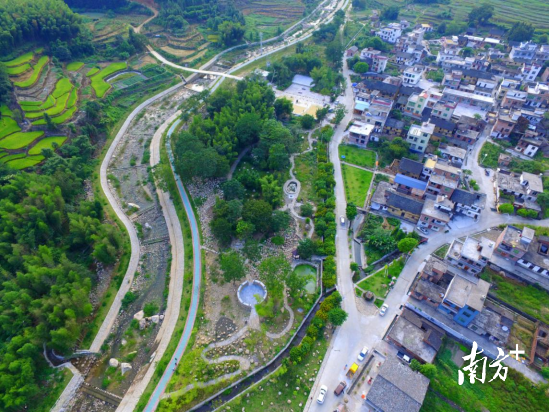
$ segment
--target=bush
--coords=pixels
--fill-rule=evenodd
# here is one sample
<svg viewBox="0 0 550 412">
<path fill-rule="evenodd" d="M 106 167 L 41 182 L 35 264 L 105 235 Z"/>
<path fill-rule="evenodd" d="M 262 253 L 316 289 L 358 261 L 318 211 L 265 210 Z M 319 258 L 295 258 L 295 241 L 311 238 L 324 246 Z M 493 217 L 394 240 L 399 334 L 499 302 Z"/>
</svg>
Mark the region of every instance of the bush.
<svg viewBox="0 0 550 412">
<path fill-rule="evenodd" d="M 512 214 L 514 211 L 514 206 L 511 204 L 505 204 L 507 203 L 499 205 L 498 209 L 500 213 L 505 214 Z"/>
<path fill-rule="evenodd" d="M 309 218 L 312 216 L 313 212 L 313 207 L 312 205 L 308 203 L 304 203 L 300 208 L 300 212 L 301 216 Z"/>
<path fill-rule="evenodd" d="M 369 291 L 368 291 L 366 292 L 365 292 L 363 296 L 364 296 L 365 300 L 370 301 L 372 301 L 374 297 L 374 296 L 373 292 Z"/>
<path fill-rule="evenodd" d="M 517 211 L 517 214 L 522 217 L 530 218 L 534 218 L 533 219 L 538 217 L 538 212 L 537 212 L 534 210 L 526 209 L 522 208 Z"/>
<path fill-rule="evenodd" d="M 284 244 L 284 237 L 280 236 L 275 236 L 271 238 L 271 242 L 275 245 L 280 246 Z"/>
<path fill-rule="evenodd" d="M 138 296 L 138 295 L 130 291 L 126 293 L 121 303 L 123 309 L 127 308 L 128 306 L 136 300 L 137 300 Z"/>
<path fill-rule="evenodd" d="M 144 313 L 146 317 L 148 317 L 152 316 L 156 313 L 158 312 L 159 308 L 157 304 L 153 302 L 148 302 L 144 307 Z"/>
<path fill-rule="evenodd" d="M 301 126 L 305 129 L 309 130 L 310 129 L 312 128 L 315 123 L 315 118 L 312 116 L 308 114 L 304 114 L 300 119 Z"/>
</svg>

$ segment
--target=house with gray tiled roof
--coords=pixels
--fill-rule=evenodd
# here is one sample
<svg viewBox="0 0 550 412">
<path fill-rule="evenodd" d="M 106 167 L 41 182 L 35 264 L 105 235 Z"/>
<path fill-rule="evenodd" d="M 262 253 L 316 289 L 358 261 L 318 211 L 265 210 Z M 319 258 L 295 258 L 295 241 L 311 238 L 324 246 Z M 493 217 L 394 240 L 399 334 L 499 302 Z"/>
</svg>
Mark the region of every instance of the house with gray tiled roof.
<svg viewBox="0 0 550 412">
<path fill-rule="evenodd" d="M 422 406 L 430 381 L 423 375 L 410 369 L 394 357 L 388 357 L 381 367 L 377 376 L 368 392 L 365 400 L 368 406 L 376 411 L 393 412 L 418 412 Z"/>
</svg>

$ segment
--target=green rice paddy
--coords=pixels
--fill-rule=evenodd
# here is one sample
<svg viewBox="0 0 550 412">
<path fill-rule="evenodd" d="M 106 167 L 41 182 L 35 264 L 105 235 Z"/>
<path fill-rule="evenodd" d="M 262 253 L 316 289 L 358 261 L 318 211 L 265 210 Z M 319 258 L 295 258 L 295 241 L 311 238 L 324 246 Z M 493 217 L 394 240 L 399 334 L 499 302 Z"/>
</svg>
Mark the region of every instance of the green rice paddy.
<svg viewBox="0 0 550 412">
<path fill-rule="evenodd" d="M 124 70 L 127 66 L 126 62 L 116 62 L 111 64 L 103 69 L 99 72 L 91 77 L 91 85 L 95 92 L 98 98 L 102 98 L 111 87 L 111 85 L 104 80 L 108 76 L 119 71 Z"/>
<path fill-rule="evenodd" d="M 58 147 L 62 146 L 65 141 L 66 141 L 67 137 L 63 136 L 52 136 L 44 138 L 35 144 L 28 152 L 29 155 L 37 155 L 41 154 L 42 149 L 48 148 L 53 150 L 53 144 L 56 143 Z"/>
<path fill-rule="evenodd" d="M 72 62 L 68 64 L 67 63 L 66 69 L 69 71 L 77 71 L 81 69 L 84 64 L 83 62 Z"/>
<path fill-rule="evenodd" d="M 27 146 L 45 133 L 42 131 L 35 131 L 33 132 L 16 132 L 9 135 L 0 140 L 0 148 L 5 149 L 12 150 L 19 149 L 23 148 Z"/>
<path fill-rule="evenodd" d="M 26 80 L 18 82 L 14 82 L 14 85 L 21 88 L 28 88 L 33 86 L 37 81 L 41 74 L 43 69 L 49 61 L 49 58 L 46 56 L 42 56 L 37 63 L 33 68 L 33 72 L 30 77 Z"/>
</svg>

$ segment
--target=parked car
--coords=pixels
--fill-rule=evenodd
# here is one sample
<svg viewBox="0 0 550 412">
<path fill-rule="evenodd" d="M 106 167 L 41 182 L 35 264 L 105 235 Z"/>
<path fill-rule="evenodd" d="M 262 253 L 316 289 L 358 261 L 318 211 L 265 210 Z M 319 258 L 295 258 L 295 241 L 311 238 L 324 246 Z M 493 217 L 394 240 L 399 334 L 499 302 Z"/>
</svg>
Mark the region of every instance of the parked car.
<svg viewBox="0 0 550 412">
<path fill-rule="evenodd" d="M 398 358 L 409 364 L 411 363 L 411 358 L 407 355 L 401 352 L 398 352 L 397 355 Z"/>
<path fill-rule="evenodd" d="M 367 346 L 363 347 L 363 348 L 358 356 L 358 359 L 360 362 L 363 361 L 366 356 L 368 352 L 368 348 Z"/>
<path fill-rule="evenodd" d="M 486 176 L 490 176 L 490 169 L 485 169 L 485 172 Z"/>
<path fill-rule="evenodd" d="M 339 396 L 344 390 L 347 385 L 348 384 L 344 381 L 341 381 L 334 391 L 334 394 L 337 396 Z"/>
<path fill-rule="evenodd" d="M 418 228 L 417 226 L 417 230 L 426 235 L 430 234 L 429 233 L 428 230 L 424 228 L 419 226 Z"/>
<path fill-rule="evenodd" d="M 322 404 L 324 403 L 326 396 L 328 388 L 324 385 L 323 384 L 320 388 L 320 392 L 318 397 L 317 399 L 317 403 Z"/>
<path fill-rule="evenodd" d="M 344 216 L 340 216 L 340 222 L 343 227 L 345 224 L 345 220 Z"/>
<path fill-rule="evenodd" d="M 386 312 L 389 307 L 387 304 L 383 304 L 381 308 L 380 309 L 379 315 L 381 316 L 385 316 Z"/>
</svg>

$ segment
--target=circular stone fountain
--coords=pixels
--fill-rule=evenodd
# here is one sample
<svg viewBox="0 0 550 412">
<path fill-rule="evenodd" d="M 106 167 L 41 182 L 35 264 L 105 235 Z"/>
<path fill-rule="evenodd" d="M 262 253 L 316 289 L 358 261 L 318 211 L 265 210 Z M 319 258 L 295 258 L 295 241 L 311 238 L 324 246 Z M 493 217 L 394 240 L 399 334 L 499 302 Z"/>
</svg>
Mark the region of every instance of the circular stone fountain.
<svg viewBox="0 0 550 412">
<path fill-rule="evenodd" d="M 240 303 L 247 307 L 252 308 L 257 304 L 262 302 L 266 297 L 267 293 L 265 285 L 261 282 L 257 280 L 251 281 L 246 281 L 239 286 L 237 293 L 238 298 Z"/>
</svg>

